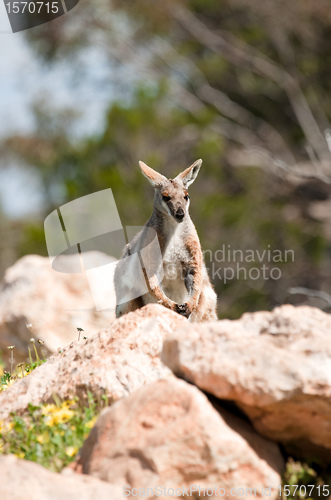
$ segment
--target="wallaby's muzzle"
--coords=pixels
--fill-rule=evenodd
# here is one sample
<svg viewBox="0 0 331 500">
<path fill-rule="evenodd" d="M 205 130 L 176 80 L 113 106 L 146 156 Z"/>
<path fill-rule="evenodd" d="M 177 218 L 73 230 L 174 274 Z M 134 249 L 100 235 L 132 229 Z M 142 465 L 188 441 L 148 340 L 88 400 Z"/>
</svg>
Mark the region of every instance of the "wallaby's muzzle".
<svg viewBox="0 0 331 500">
<path fill-rule="evenodd" d="M 175 217 L 178 222 L 182 222 L 184 218 L 185 214 L 182 208 L 181 208 L 176 211 Z"/>
</svg>

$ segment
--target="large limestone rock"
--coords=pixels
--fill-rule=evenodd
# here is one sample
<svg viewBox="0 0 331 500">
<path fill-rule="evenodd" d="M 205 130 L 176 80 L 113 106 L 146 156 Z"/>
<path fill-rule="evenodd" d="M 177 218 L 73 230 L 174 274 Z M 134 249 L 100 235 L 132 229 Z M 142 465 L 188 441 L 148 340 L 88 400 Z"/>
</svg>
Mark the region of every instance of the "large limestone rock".
<svg viewBox="0 0 331 500">
<path fill-rule="evenodd" d="M 63 398 L 68 398 L 72 395 L 85 396 L 88 390 L 97 395 L 107 394 L 110 401 L 119 399 L 133 392 L 145 384 L 150 383 L 161 378 L 172 376 L 171 371 L 161 362 L 160 357 L 164 338 L 177 328 L 183 326 L 187 323 L 187 319 L 157 304 L 149 304 L 143 308 L 115 320 L 109 328 L 100 332 L 91 338 L 74 342 L 60 353 L 53 355 L 42 365 L 37 368 L 29 375 L 17 381 L 10 387 L 0 394 L 0 420 L 7 418 L 11 411 L 23 412 L 30 402 L 34 404 L 53 400 L 54 393 Z"/>
<path fill-rule="evenodd" d="M 8 268 L 0 285 L 0 349 L 4 358 L 9 358 L 8 346 L 15 345 L 14 355 L 16 363 L 27 360 L 28 354 L 27 344 L 32 336 L 45 342 L 44 349 L 46 353 L 51 353 L 77 339 L 77 327 L 82 328 L 87 336 L 97 332 L 108 325 L 114 319 L 115 297 L 110 305 L 110 312 L 97 312 L 93 300 L 86 274 L 70 274 L 57 272 L 52 269 L 49 258 L 33 255 L 29 255 L 18 260 L 12 267 Z M 89 252 L 88 257 L 91 267 L 94 262 L 96 267 L 115 260 L 99 252 Z M 62 257 L 62 267 L 66 265 L 69 271 L 72 267 L 74 256 Z M 109 284 L 105 282 L 98 285 L 101 287 L 108 290 Z M 31 329 L 26 326 L 32 324 Z"/>
<path fill-rule="evenodd" d="M 39 465 L 29 461 L 18 459 L 14 455 L 0 456 L 0 500 L 73 500 L 77 499 L 82 500 L 90 500 L 96 498 L 99 500 L 123 500 L 123 491 L 121 488 L 112 486 L 104 482 L 92 477 L 74 474 L 68 475 L 58 474 L 51 472 Z"/>
<path fill-rule="evenodd" d="M 153 488 L 159 485 L 166 489 L 167 498 L 177 498 L 179 492 L 172 494 L 170 488 L 188 488 L 192 487 L 213 488 L 215 493 L 203 497 L 217 498 L 230 495 L 231 488 L 256 488 L 256 498 L 262 497 L 261 486 L 272 485 L 272 493 L 268 498 L 277 498 L 277 487 L 281 482 L 280 474 L 284 465 L 277 445 L 257 435 L 247 423 L 229 415 L 225 418 L 215 410 L 204 394 L 196 388 L 183 381 L 173 378 L 158 381 L 140 390 L 109 408 L 104 410 L 83 446 L 76 461 L 72 466 L 76 471 L 91 475 L 115 485 L 126 486 L 126 490 L 140 496 L 151 497 Z M 194 498 L 199 498 L 195 489 Z"/>
<path fill-rule="evenodd" d="M 331 316 L 316 308 L 285 305 L 270 312 L 245 313 L 241 319 L 235 321 L 225 320 L 204 324 L 187 326 L 175 332 L 166 339 L 161 359 L 177 374 L 192 382 L 202 389 L 220 398 L 234 401 L 248 416 L 261 434 L 291 447 L 292 453 L 295 448 L 299 451 L 315 455 L 323 454 L 326 458 L 331 460 Z"/>
</svg>

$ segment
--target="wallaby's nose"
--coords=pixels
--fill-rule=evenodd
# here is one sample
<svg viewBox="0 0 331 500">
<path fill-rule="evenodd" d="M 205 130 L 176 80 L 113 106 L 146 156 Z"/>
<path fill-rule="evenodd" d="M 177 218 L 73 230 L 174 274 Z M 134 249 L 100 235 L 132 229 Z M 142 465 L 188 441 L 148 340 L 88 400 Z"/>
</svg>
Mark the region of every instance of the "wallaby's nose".
<svg viewBox="0 0 331 500">
<path fill-rule="evenodd" d="M 179 208 L 176 212 L 176 218 L 178 221 L 182 221 L 184 217 L 185 214 L 182 208 Z"/>
</svg>

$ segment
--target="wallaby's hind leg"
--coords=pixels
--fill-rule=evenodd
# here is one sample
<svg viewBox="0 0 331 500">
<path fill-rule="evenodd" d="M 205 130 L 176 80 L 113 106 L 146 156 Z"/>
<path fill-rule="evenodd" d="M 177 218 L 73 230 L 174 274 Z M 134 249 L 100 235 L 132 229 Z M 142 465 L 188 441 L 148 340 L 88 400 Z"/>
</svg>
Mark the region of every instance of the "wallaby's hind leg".
<svg viewBox="0 0 331 500">
<path fill-rule="evenodd" d="M 132 300 L 116 306 L 116 317 L 118 318 L 125 314 L 126 314 L 142 307 L 143 307 L 144 304 L 141 296 L 137 298 Z"/>
<path fill-rule="evenodd" d="M 203 287 L 199 298 L 198 307 L 193 312 L 189 318 L 189 321 L 194 322 L 215 321 L 219 320 L 218 319 L 216 311 L 217 301 L 217 296 L 212 287 L 210 285 Z"/>
</svg>

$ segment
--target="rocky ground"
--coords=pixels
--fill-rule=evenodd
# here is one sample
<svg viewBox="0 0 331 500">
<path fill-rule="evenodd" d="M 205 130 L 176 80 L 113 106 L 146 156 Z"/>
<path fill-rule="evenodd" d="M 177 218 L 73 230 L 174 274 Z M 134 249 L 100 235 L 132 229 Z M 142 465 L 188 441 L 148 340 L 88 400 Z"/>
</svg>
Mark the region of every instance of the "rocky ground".
<svg viewBox="0 0 331 500">
<path fill-rule="evenodd" d="M 246 313 L 237 321 L 223 320 L 197 325 L 159 305 L 152 304 L 117 320 L 110 316 L 89 314 L 79 318 L 80 325 L 89 332 L 88 338 L 77 339 L 72 314 L 65 306 L 69 296 L 76 304 L 87 295 L 87 288 L 69 279 L 57 280 L 40 257 L 30 256 L 23 259 L 8 270 L 0 291 L 0 347 L 19 344 L 18 359 L 23 359 L 31 335 L 25 324 L 32 323 L 52 354 L 44 364 L 0 393 L 0 419 L 5 423 L 13 411 L 23 416 L 29 404 L 51 403 L 55 394 L 63 400 L 77 397 L 84 401 L 89 390 L 93 395 L 107 397 L 108 407 L 104 409 L 71 465 L 59 473 L 51 472 L 37 464 L 9 455 L 0 455 L 0 500 L 52 500 L 108 498 L 114 500 L 128 496 L 150 497 L 157 485 L 166 489 L 167 498 L 185 497 L 191 488 L 191 498 L 200 498 L 197 488 L 205 489 L 205 497 L 216 498 L 229 495 L 232 488 L 255 489 L 257 497 L 279 498 L 279 491 L 285 466 L 284 454 L 291 453 L 303 458 L 316 457 L 325 464 L 331 462 L 331 316 L 315 308 L 284 305 L 270 312 Z M 270 495 L 261 489 L 270 487 Z M 54 346 L 63 346 L 59 353 Z"/>
</svg>

